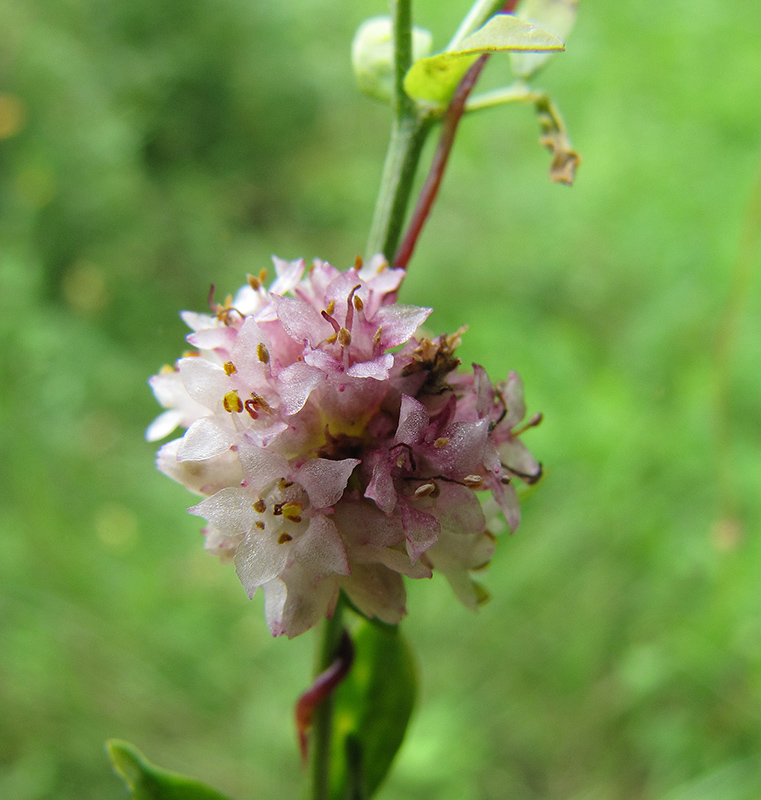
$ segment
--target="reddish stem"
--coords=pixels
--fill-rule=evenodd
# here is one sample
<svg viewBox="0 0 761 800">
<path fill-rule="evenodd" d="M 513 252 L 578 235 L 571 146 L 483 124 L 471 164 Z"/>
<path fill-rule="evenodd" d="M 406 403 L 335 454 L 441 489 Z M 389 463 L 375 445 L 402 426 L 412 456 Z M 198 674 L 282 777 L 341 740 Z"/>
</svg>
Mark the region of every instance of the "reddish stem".
<svg viewBox="0 0 761 800">
<path fill-rule="evenodd" d="M 420 234 L 436 199 L 454 141 L 458 125 L 463 115 L 467 98 L 477 82 L 490 54 L 485 52 L 470 68 L 460 82 L 447 109 L 442 126 L 442 131 L 430 169 L 405 235 L 396 253 L 393 264 L 394 268 L 406 269 Z M 500 13 L 512 13 L 519 0 L 508 0 L 502 8 Z"/>
<path fill-rule="evenodd" d="M 308 739 L 307 734 L 312 722 L 313 715 L 318 706 L 329 696 L 346 676 L 352 664 L 354 656 L 354 647 L 349 635 L 344 629 L 337 649 L 335 659 L 327 669 L 318 675 L 310 689 L 303 693 L 297 702 L 295 709 L 295 720 L 303 764 L 306 764 L 308 752 Z"/>
</svg>

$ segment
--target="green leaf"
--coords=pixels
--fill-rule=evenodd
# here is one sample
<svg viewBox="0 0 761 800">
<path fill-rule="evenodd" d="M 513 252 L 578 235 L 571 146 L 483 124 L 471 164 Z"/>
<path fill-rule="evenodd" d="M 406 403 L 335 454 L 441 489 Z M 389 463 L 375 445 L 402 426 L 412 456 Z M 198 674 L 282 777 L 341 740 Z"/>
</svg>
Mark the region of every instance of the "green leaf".
<svg viewBox="0 0 761 800">
<path fill-rule="evenodd" d="M 355 660 L 349 675 L 336 691 L 334 722 L 334 767 L 331 800 L 364 800 L 371 797 L 382 783 L 402 742 L 414 703 L 417 689 L 416 669 L 410 648 L 398 627 L 375 622 L 365 622 L 354 636 Z"/>
<path fill-rule="evenodd" d="M 542 27 L 565 41 L 575 25 L 579 0 L 523 0 L 516 9 L 515 14 L 518 18 Z M 511 67 L 516 76 L 528 78 L 535 74 L 555 53 L 510 53 Z"/>
<path fill-rule="evenodd" d="M 404 86 L 407 93 L 415 99 L 441 104 L 448 103 L 461 79 L 480 54 L 488 52 L 539 51 L 560 51 L 564 49 L 563 41 L 548 31 L 508 14 L 498 14 L 489 19 L 486 24 L 463 40 L 456 50 L 445 52 L 415 61 L 405 77 Z"/>
<path fill-rule="evenodd" d="M 369 18 L 359 26 L 352 43 L 352 65 L 359 89 L 372 98 L 387 102 L 391 99 L 393 92 L 393 47 L 392 22 L 389 16 Z M 412 55 L 413 61 L 426 57 L 430 53 L 432 45 L 432 36 L 429 31 L 413 26 L 412 33 Z"/>
<path fill-rule="evenodd" d="M 140 751 L 126 741 L 111 739 L 106 744 L 107 751 L 116 771 L 124 780 L 132 794 L 133 800 L 230 800 L 225 795 L 195 780 L 176 773 L 161 769 L 147 760 Z"/>
</svg>

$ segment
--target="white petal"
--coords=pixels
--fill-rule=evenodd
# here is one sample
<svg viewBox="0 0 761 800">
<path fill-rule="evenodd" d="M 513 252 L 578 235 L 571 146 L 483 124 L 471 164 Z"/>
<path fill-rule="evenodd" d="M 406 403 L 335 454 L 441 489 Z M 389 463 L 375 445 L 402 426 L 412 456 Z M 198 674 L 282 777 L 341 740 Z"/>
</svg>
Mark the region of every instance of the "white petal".
<svg viewBox="0 0 761 800">
<path fill-rule="evenodd" d="M 170 409 L 161 414 L 150 424 L 145 433 L 146 440 L 152 442 L 163 438 L 176 429 L 182 423 L 182 415 L 180 411 L 176 409 Z"/>
<path fill-rule="evenodd" d="M 380 343 L 383 350 L 403 343 L 410 339 L 417 329 L 427 318 L 434 309 L 408 305 L 395 304 L 380 307 L 372 319 L 373 324 L 382 328 Z"/>
<path fill-rule="evenodd" d="M 325 380 L 325 375 L 320 370 L 298 361 L 290 365 L 279 374 L 277 383 L 281 401 L 282 412 L 287 415 L 296 414 L 304 405 L 312 392 L 319 384 Z"/>
<path fill-rule="evenodd" d="M 427 409 L 418 401 L 407 395 L 402 394 L 398 428 L 395 439 L 397 442 L 412 445 L 419 442 L 425 429 L 429 425 L 430 419 Z"/>
<path fill-rule="evenodd" d="M 188 509 L 189 513 L 202 517 L 217 527 L 223 534 L 231 536 L 243 536 L 249 531 L 256 516 L 249 494 L 240 488 L 227 487 L 218 492 L 195 506 Z"/>
<path fill-rule="evenodd" d="M 178 360 L 178 367 L 183 384 L 191 398 L 211 410 L 215 410 L 230 387 L 227 377 L 223 368 L 202 357 L 189 357 Z"/>
<path fill-rule="evenodd" d="M 353 567 L 352 574 L 341 579 L 341 585 L 357 608 L 369 617 L 375 617 L 389 624 L 398 624 L 406 613 L 406 595 L 401 575 L 381 565 L 368 565 L 358 564 Z"/>
<path fill-rule="evenodd" d="M 278 317 L 286 332 L 292 339 L 300 344 L 307 342 L 312 348 L 333 333 L 333 327 L 322 317 L 318 311 L 306 302 L 292 298 L 272 295 L 273 301 L 276 308 Z"/>
<path fill-rule="evenodd" d="M 259 494 L 274 481 L 288 476 L 290 470 L 287 459 L 280 454 L 248 443 L 240 443 L 238 454 L 241 463 L 246 484 L 251 493 L 255 495 Z"/>
<path fill-rule="evenodd" d="M 212 417 L 206 417 L 193 423 L 184 435 L 177 456 L 178 460 L 202 460 L 212 458 L 226 452 L 234 443 L 235 437 L 232 430 L 221 426 L 217 420 Z"/>
<path fill-rule="evenodd" d="M 360 463 L 359 459 L 349 458 L 337 461 L 320 458 L 314 458 L 308 460 L 298 471 L 295 476 L 295 480 L 304 488 L 309 496 L 311 505 L 316 508 L 326 508 L 338 502 L 355 467 Z"/>
<path fill-rule="evenodd" d="M 326 517 L 318 514 L 311 518 L 307 531 L 294 542 L 294 559 L 298 559 L 302 568 L 320 576 L 335 574 L 346 575 L 350 573 L 345 546 L 333 522 Z"/>
<path fill-rule="evenodd" d="M 257 588 L 281 575 L 286 565 L 289 553 L 289 544 L 278 544 L 274 534 L 253 527 L 238 546 L 234 560 L 237 575 L 250 597 L 254 594 Z"/>
<path fill-rule="evenodd" d="M 358 362 L 351 366 L 347 372 L 348 376 L 360 378 L 372 378 L 376 380 L 385 380 L 389 378 L 389 370 L 394 366 L 394 356 L 389 353 L 380 356 L 374 360 L 362 362 Z"/>
</svg>

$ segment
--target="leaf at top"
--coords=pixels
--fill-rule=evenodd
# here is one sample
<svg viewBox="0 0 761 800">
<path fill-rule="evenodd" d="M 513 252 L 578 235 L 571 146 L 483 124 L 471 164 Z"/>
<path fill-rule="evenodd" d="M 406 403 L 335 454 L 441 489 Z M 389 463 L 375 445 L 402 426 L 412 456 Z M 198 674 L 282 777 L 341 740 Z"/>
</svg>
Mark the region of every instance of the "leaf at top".
<svg viewBox="0 0 761 800">
<path fill-rule="evenodd" d="M 405 77 L 404 88 L 412 98 L 442 104 L 448 103 L 455 91 L 458 84 L 467 71 L 482 53 L 495 52 L 560 51 L 564 49 L 563 41 L 547 30 L 507 14 L 499 14 L 490 18 L 485 25 L 464 39 L 456 49 L 418 60 L 412 66 Z"/>
<path fill-rule="evenodd" d="M 396 626 L 368 622 L 354 635 L 355 659 L 351 671 L 335 693 L 335 723 L 334 765 L 331 796 L 332 800 L 343 800 L 348 797 L 371 798 L 382 783 L 402 742 L 414 703 L 417 687 L 416 670 L 410 649 L 404 637 Z"/>
<path fill-rule="evenodd" d="M 111 739 L 106 744 L 107 751 L 115 769 L 128 786 L 133 800 L 230 800 L 226 796 L 206 785 L 180 774 L 161 769 L 147 760 L 138 749 L 126 741 Z"/>
<path fill-rule="evenodd" d="M 575 25 L 578 7 L 578 0 L 523 0 L 516 9 L 515 15 L 519 18 L 548 30 L 565 41 Z M 515 75 L 524 78 L 529 78 L 534 74 L 552 57 L 553 53 L 539 53 L 510 53 L 511 67 Z"/>
</svg>

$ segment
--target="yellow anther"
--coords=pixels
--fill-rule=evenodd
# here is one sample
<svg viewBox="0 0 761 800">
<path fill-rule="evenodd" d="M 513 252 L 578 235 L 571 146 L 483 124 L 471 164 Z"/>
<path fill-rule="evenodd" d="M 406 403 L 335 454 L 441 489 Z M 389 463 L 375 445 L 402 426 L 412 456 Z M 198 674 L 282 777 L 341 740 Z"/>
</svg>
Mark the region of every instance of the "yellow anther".
<svg viewBox="0 0 761 800">
<path fill-rule="evenodd" d="M 225 373 L 229 376 L 236 373 L 237 369 L 231 360 L 223 364 Z"/>
<path fill-rule="evenodd" d="M 383 326 L 379 327 L 375 334 L 373 338 L 373 343 L 375 344 L 379 344 L 381 339 L 382 333 L 382 327 Z"/>
<path fill-rule="evenodd" d="M 337 338 L 338 344 L 344 347 L 349 346 L 352 340 L 350 332 L 345 328 L 341 327 L 337 334 Z"/>
<path fill-rule="evenodd" d="M 360 297 L 355 294 L 353 297 L 353 302 L 354 306 L 357 311 L 362 311 L 363 309 L 363 302 Z"/>
<path fill-rule="evenodd" d="M 233 412 L 240 413 L 243 409 L 243 403 L 239 397 L 237 391 L 233 390 L 224 395 L 223 401 L 223 405 L 226 411 L 233 413 Z"/>
<path fill-rule="evenodd" d="M 328 315 L 332 315 L 335 309 L 335 300 L 331 299 L 328 304 L 326 308 L 326 311 Z"/>
<path fill-rule="evenodd" d="M 414 493 L 415 497 L 426 497 L 431 495 L 436 489 L 436 485 L 433 483 L 427 483 L 420 486 L 416 489 Z"/>
<path fill-rule="evenodd" d="M 363 265 L 363 260 L 361 256 L 362 255 L 357 255 L 355 259 L 354 265 L 355 269 L 359 272 L 362 269 Z"/>
<path fill-rule="evenodd" d="M 282 515 L 291 522 L 298 523 L 302 521 L 301 513 L 302 506 L 299 502 L 286 502 L 281 507 Z"/>
<path fill-rule="evenodd" d="M 257 346 L 257 356 L 260 362 L 266 364 L 269 362 L 270 358 L 269 352 L 264 344 L 260 342 Z"/>
<path fill-rule="evenodd" d="M 287 533 L 283 533 L 279 536 L 278 540 L 278 544 L 283 544 L 292 541 L 293 537 L 289 534 Z"/>
<path fill-rule="evenodd" d="M 434 447 L 437 449 L 441 449 L 450 443 L 450 439 L 447 437 L 439 437 L 434 442 Z"/>
<path fill-rule="evenodd" d="M 196 357 L 200 356 L 200 352 L 196 351 L 185 351 L 181 354 L 183 358 L 190 357 Z"/>
<path fill-rule="evenodd" d="M 167 364 L 163 366 L 162 366 L 160 370 L 160 374 L 168 374 L 173 373 L 176 371 L 174 366 Z"/>
<path fill-rule="evenodd" d="M 264 284 L 267 276 L 267 272 L 266 268 L 262 268 L 259 274 L 258 279 L 261 284 Z"/>
<path fill-rule="evenodd" d="M 483 485 L 483 479 L 480 475 L 474 474 L 466 476 L 463 480 L 463 484 L 467 487 L 477 489 L 481 488 Z"/>
<path fill-rule="evenodd" d="M 247 281 L 249 285 L 254 291 L 258 291 L 261 287 L 261 283 L 258 278 L 248 273 L 247 277 Z"/>
<path fill-rule="evenodd" d="M 258 520 L 256 521 L 255 522 L 255 526 L 260 530 L 265 530 L 265 523 L 259 520 Z"/>
<path fill-rule="evenodd" d="M 331 344 L 335 343 L 338 337 L 337 333 L 334 333 L 326 339 L 326 343 Z"/>
<path fill-rule="evenodd" d="M 262 498 L 258 498 L 256 502 L 253 504 L 253 508 L 259 513 L 264 513 L 266 510 L 266 505 Z"/>
</svg>

